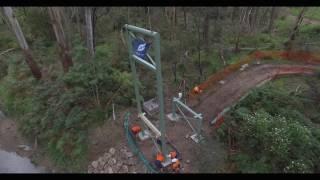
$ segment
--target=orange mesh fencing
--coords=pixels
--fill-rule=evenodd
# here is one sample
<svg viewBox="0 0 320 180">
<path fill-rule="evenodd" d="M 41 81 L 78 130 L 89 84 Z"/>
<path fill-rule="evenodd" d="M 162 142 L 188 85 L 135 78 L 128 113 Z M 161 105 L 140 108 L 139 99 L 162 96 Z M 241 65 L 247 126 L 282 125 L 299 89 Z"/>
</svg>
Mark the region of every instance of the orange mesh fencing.
<svg viewBox="0 0 320 180">
<path fill-rule="evenodd" d="M 223 79 L 232 73 L 238 70 L 242 65 L 247 64 L 248 64 L 259 59 L 274 59 L 287 60 L 301 62 L 309 64 L 320 64 L 320 54 L 318 53 L 313 53 L 302 51 L 256 51 L 246 56 L 237 63 L 236 64 L 232 64 L 212 75 L 208 77 L 208 79 L 204 82 L 198 85 L 199 88 L 203 91 L 204 91 L 219 81 Z M 191 90 L 188 94 L 190 98 L 195 97 L 200 94 L 196 94 L 192 91 Z"/>
</svg>

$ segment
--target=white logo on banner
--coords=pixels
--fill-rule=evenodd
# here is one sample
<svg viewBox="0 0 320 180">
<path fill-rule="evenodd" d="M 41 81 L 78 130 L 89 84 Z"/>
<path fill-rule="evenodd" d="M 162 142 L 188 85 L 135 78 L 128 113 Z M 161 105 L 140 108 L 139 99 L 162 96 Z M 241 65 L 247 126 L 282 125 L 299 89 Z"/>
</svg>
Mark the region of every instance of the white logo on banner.
<svg viewBox="0 0 320 180">
<path fill-rule="evenodd" d="M 146 43 L 142 44 L 140 44 L 137 49 L 137 51 L 143 51 L 145 49 Z"/>
</svg>

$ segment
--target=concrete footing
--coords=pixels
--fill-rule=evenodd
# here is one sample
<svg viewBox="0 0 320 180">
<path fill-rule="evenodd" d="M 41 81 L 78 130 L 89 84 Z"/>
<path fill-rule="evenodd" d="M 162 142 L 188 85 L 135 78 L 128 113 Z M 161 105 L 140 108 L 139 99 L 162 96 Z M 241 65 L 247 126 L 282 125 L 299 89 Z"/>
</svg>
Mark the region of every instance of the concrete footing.
<svg viewBox="0 0 320 180">
<path fill-rule="evenodd" d="M 168 115 L 167 113 L 167 118 L 171 121 L 175 122 L 180 121 L 178 120 L 182 117 L 176 113 L 174 117 L 173 114 L 174 113 L 169 113 Z"/>
<path fill-rule="evenodd" d="M 150 138 L 150 131 L 149 130 L 145 130 L 138 133 L 138 135 L 139 139 L 142 141 L 146 140 Z"/>
<path fill-rule="evenodd" d="M 198 134 L 194 134 L 189 137 L 195 142 L 198 143 L 204 139 L 205 138 L 200 135 L 199 137 Z"/>
</svg>

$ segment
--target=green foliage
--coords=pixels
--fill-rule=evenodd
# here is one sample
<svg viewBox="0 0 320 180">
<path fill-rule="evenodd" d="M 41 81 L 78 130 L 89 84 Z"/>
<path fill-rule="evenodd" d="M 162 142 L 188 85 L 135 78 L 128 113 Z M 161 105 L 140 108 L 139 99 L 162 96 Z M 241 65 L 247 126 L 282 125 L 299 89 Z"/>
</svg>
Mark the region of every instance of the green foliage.
<svg viewBox="0 0 320 180">
<path fill-rule="evenodd" d="M 310 124 L 310 118 L 305 114 L 305 107 L 311 106 L 303 103 L 310 103 L 310 101 L 302 103 L 300 97 L 293 95 L 291 91 L 288 91 L 287 86 L 283 81 L 279 80 L 274 83 L 270 83 L 258 89 L 253 90 L 251 94 L 232 109 L 229 116 L 226 116 L 229 121 L 226 126 L 222 126 L 220 131 L 225 131 L 219 133 L 220 139 L 226 141 L 226 127 L 230 126 L 237 129 L 235 136 L 240 146 L 241 152 L 233 158 L 240 172 L 253 173 L 279 172 L 288 173 L 308 173 L 317 171 L 317 163 L 319 159 L 320 150 L 319 131 Z"/>
<path fill-rule="evenodd" d="M 289 18 L 283 17 L 285 18 L 276 19 L 275 22 L 275 28 L 278 33 L 279 33 L 279 35 L 278 37 L 284 36 L 282 37 L 288 37 L 289 35 L 290 30 L 292 29 L 293 23 L 289 20 L 287 19 Z"/>
<path fill-rule="evenodd" d="M 0 80 L 5 77 L 8 73 L 8 65 L 4 60 L 0 59 Z"/>
<path fill-rule="evenodd" d="M 18 44 L 16 43 L 15 39 L 12 38 L 12 37 L 5 35 L 1 35 L 0 33 L 0 48 L 3 49 L 18 48 Z"/>
<path fill-rule="evenodd" d="M 237 63 L 240 59 L 248 55 L 247 52 L 241 52 L 239 53 L 232 53 L 228 59 L 226 59 L 228 65 Z"/>
<path fill-rule="evenodd" d="M 177 62 L 179 59 L 179 46 L 178 46 L 180 42 L 176 40 L 177 41 L 171 41 L 163 40 L 161 43 L 161 57 L 162 61 L 167 62 Z"/>
<path fill-rule="evenodd" d="M 316 20 L 320 20 L 320 16 L 319 9 L 320 11 L 319 7 L 308 7 L 308 8 L 305 14 L 305 17 Z M 293 15 L 298 16 L 301 11 L 302 8 L 300 7 L 301 8 L 297 7 L 294 7 L 290 8 L 290 11 Z"/>
<path fill-rule="evenodd" d="M 19 120 L 21 132 L 31 138 L 37 137 L 39 142 L 50 154 L 53 160 L 59 165 L 65 167 L 72 171 L 79 171 L 86 160 L 87 144 L 87 131 L 89 127 L 104 120 L 109 113 L 112 101 L 118 105 L 130 105 L 133 95 L 131 77 L 129 73 L 120 71 L 111 67 L 109 59 L 113 58 L 109 50 L 105 44 L 104 46 L 97 47 L 97 55 L 94 60 L 85 59 L 81 59 L 85 52 L 80 47 L 74 51 L 75 54 L 79 53 L 79 58 L 69 72 L 63 75 L 59 75 L 54 81 L 37 81 L 32 78 L 28 69 L 25 64 L 21 66 L 24 61 L 21 56 L 12 55 L 8 61 L 8 75 L 1 81 L 0 96 L 9 115 L 14 116 Z"/>
<path fill-rule="evenodd" d="M 252 159 L 249 155 L 245 154 L 239 154 L 235 156 L 234 159 L 237 163 L 238 168 L 240 172 L 251 173 L 266 173 L 270 172 L 271 168 L 271 166 L 270 165 L 266 163 L 264 158 L 262 158 L 258 160 L 252 160 Z"/>
<path fill-rule="evenodd" d="M 299 32 L 299 37 L 298 35 L 299 40 L 303 41 L 306 42 L 304 41 L 309 41 L 314 42 L 319 40 L 318 36 L 316 35 L 320 33 L 320 25 L 316 25 L 308 24 L 306 25 L 301 26 Z"/>
<path fill-rule="evenodd" d="M 287 172 L 282 170 L 291 166 L 290 163 L 292 159 L 300 159 L 307 168 L 302 171 L 312 171 L 312 166 L 307 166 L 309 160 L 313 160 L 312 152 L 310 150 L 312 146 L 310 139 L 312 138 L 310 130 L 300 124 L 300 123 L 288 120 L 284 117 L 278 116 L 273 116 L 262 110 L 260 110 L 252 115 L 248 115 L 242 119 L 238 135 L 241 146 L 250 155 L 246 161 L 251 161 L 254 163 L 250 163 L 249 168 L 246 166 L 242 166 L 244 159 L 242 158 L 236 160 L 240 161 L 239 167 L 244 168 L 239 170 L 242 172 L 250 172 L 254 171 L 261 172 L 259 168 L 256 169 L 256 163 L 262 160 L 258 160 L 263 157 L 265 159 L 263 162 L 269 164 L 261 167 L 267 167 L 273 165 L 271 171 L 278 172 L 276 171 Z M 301 172 L 300 170 L 295 172 Z"/>
<path fill-rule="evenodd" d="M 51 24 L 50 25 L 49 17 L 48 13 L 45 8 L 39 10 L 39 7 L 35 8 L 26 8 L 16 9 L 18 20 L 20 20 L 21 27 L 26 37 L 29 41 L 29 43 L 33 43 L 35 41 L 39 41 L 40 39 L 47 42 L 51 40 L 51 41 L 54 40 L 54 35 Z"/>
<path fill-rule="evenodd" d="M 24 62 L 23 58 L 20 54 L 14 53 L 16 54 L 8 54 L 7 58 L 2 60 L 6 63 L 7 67 L 7 71 L 6 76 L 1 79 L 0 94 L 0 99 L 4 105 L 4 109 L 1 109 L 11 116 L 15 117 L 23 114 L 33 107 L 28 106 L 29 98 L 24 96 L 30 93 L 28 87 L 33 85 L 36 83 L 34 78 L 30 77 L 30 72 L 27 66 Z M 21 79 L 25 79 L 22 82 Z M 27 105 L 22 105 L 25 104 Z"/>
</svg>

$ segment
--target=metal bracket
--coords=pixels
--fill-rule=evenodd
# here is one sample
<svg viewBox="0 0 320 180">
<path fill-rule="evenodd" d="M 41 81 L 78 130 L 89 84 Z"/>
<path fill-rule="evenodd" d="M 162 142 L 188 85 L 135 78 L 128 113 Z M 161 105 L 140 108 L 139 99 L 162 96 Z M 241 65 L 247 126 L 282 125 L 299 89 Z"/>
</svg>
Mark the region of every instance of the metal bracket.
<svg viewBox="0 0 320 180">
<path fill-rule="evenodd" d="M 167 117 L 171 120 L 175 120 L 178 116 L 178 114 L 176 112 L 176 108 L 178 108 L 178 109 L 191 128 L 191 129 L 196 133 L 189 137 L 192 139 L 197 143 L 201 141 L 203 138 L 201 135 L 201 130 L 203 118 L 201 113 L 197 113 L 194 111 L 192 109 L 182 102 L 181 103 L 181 99 L 182 97 L 180 92 L 178 98 L 174 97 L 173 96 L 172 107 L 172 113 L 167 115 Z M 195 130 L 182 111 L 179 107 L 179 106 L 182 107 L 189 112 L 193 114 L 193 118 L 197 119 L 198 121 L 198 125 L 197 130 Z"/>
</svg>

